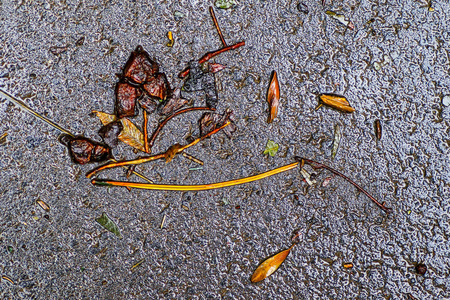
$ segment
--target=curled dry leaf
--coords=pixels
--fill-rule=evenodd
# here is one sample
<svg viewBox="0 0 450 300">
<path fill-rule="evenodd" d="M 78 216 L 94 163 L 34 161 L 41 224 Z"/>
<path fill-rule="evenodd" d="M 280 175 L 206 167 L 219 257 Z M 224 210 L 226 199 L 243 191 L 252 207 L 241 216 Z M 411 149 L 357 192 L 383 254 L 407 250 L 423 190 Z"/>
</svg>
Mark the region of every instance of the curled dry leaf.
<svg viewBox="0 0 450 300">
<path fill-rule="evenodd" d="M 172 94 L 167 100 L 164 105 L 160 109 L 160 114 L 163 115 L 170 115 L 188 103 L 188 100 L 181 97 L 181 90 L 177 87 L 173 92 Z"/>
<path fill-rule="evenodd" d="M 143 133 L 129 120 L 125 118 L 118 120 L 122 123 L 123 128 L 118 137 L 120 141 L 121 141 L 128 145 L 141 151 L 145 152 L 144 141 Z M 117 120 L 116 116 L 102 112 L 97 111 L 93 111 L 101 121 L 103 125 L 106 125 Z"/>
<path fill-rule="evenodd" d="M 381 140 L 382 134 L 382 130 L 381 123 L 379 119 L 375 120 L 374 124 L 376 136 L 378 140 Z"/>
<path fill-rule="evenodd" d="M 107 145 L 112 148 L 117 147 L 119 139 L 118 137 L 122 130 L 123 130 L 123 126 L 121 122 L 122 121 L 115 121 L 103 126 L 98 132 L 99 134 Z"/>
<path fill-rule="evenodd" d="M 228 136 L 226 137 L 231 138 L 232 133 L 236 130 L 236 126 L 233 122 L 233 111 L 227 109 L 222 115 L 217 113 L 205 113 L 200 120 L 200 132 L 201 136 L 204 136 L 216 129 L 224 125 L 228 120 L 232 123 L 222 130 Z"/>
<path fill-rule="evenodd" d="M 48 204 L 43 201 L 39 199 L 35 201 L 37 202 L 35 203 L 39 204 L 39 205 L 44 211 L 49 212 L 50 210 L 50 208 Z"/>
<path fill-rule="evenodd" d="M 151 96 L 164 100 L 166 99 L 170 90 L 170 88 L 166 75 L 163 73 L 158 73 L 153 76 L 149 78 L 148 79 L 142 86 L 143 89 Z"/>
<path fill-rule="evenodd" d="M 273 71 L 272 79 L 267 93 L 267 99 L 269 106 L 269 116 L 267 122 L 270 123 L 276 118 L 278 112 L 278 108 L 280 96 L 280 90 L 276 71 Z"/>
<path fill-rule="evenodd" d="M 167 35 L 167 36 L 169 40 L 169 41 L 166 45 L 169 47 L 173 47 L 174 43 L 173 34 L 170 30 Z"/>
<path fill-rule="evenodd" d="M 67 134 L 63 134 L 59 139 L 61 143 L 67 146 L 70 155 L 74 163 L 83 164 L 95 162 L 102 162 L 112 157 L 111 153 L 111 149 L 106 145 L 96 142 L 84 137 L 80 136 L 76 136 L 74 137 Z"/>
<path fill-rule="evenodd" d="M 352 107 L 350 105 L 346 98 L 342 96 L 333 94 L 320 94 L 319 96 L 320 104 L 318 108 L 323 104 L 344 112 L 348 112 L 350 113 L 355 111 L 356 110 Z"/>
<path fill-rule="evenodd" d="M 271 257 L 266 260 L 260 265 L 258 267 L 253 274 L 250 280 L 254 283 L 261 281 L 267 277 L 274 273 L 287 257 L 294 246 L 296 244 L 293 244 L 290 248 L 283 251 Z"/>
</svg>

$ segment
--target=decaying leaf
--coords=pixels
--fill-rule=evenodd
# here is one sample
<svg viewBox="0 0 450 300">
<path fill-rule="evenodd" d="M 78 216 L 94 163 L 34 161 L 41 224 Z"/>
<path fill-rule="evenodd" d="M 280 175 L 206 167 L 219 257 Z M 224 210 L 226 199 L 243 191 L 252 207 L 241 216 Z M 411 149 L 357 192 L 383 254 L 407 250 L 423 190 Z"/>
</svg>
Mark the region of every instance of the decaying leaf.
<svg viewBox="0 0 450 300">
<path fill-rule="evenodd" d="M 167 98 L 169 91 L 170 93 L 170 88 L 166 75 L 163 73 L 158 73 L 148 78 L 148 79 L 142 86 L 143 89 L 151 96 L 164 100 Z"/>
<path fill-rule="evenodd" d="M 355 111 L 356 110 L 352 107 L 350 105 L 346 98 L 342 96 L 333 94 L 320 94 L 319 96 L 320 104 L 318 108 L 323 104 L 344 112 L 348 112 L 350 113 Z"/>
<path fill-rule="evenodd" d="M 124 142 L 130 146 L 139 150 L 145 152 L 144 143 L 144 138 L 142 133 L 131 121 L 126 118 L 123 118 L 119 120 L 122 124 L 123 128 L 118 137 L 120 141 Z M 103 125 L 106 125 L 112 122 L 117 120 L 116 116 L 102 112 L 97 111 L 93 111 L 99 118 Z"/>
<path fill-rule="evenodd" d="M 136 116 L 138 112 L 136 102 L 137 104 L 137 100 L 141 95 L 142 91 L 138 88 L 125 81 L 121 81 L 116 84 L 115 94 L 116 96 L 115 109 L 115 113 L 118 118 L 128 117 L 132 117 Z"/>
<path fill-rule="evenodd" d="M 208 64 L 209 68 L 209 72 L 214 73 L 216 73 L 226 68 L 227 67 L 223 65 L 218 63 L 210 63 Z"/>
<path fill-rule="evenodd" d="M 206 105 L 211 108 L 216 108 L 218 101 L 218 97 L 216 87 L 214 74 L 208 71 L 203 71 L 200 64 L 196 61 L 192 61 L 189 63 L 190 69 L 189 75 L 185 82 L 183 86 L 183 91 L 187 92 L 204 91 L 206 96 Z"/>
<path fill-rule="evenodd" d="M 337 14 L 336 12 L 330 11 L 326 11 L 326 14 L 332 17 L 337 20 L 341 23 L 346 26 L 350 29 L 353 30 L 354 28 L 354 24 L 343 15 L 341 14 Z"/>
<path fill-rule="evenodd" d="M 122 238 L 120 231 L 117 225 L 104 213 L 102 213 L 102 215 L 98 218 L 95 220 L 106 229 L 111 232 L 115 234 L 117 237 Z"/>
<path fill-rule="evenodd" d="M 140 84 L 148 80 L 155 74 L 159 71 L 159 67 L 157 63 L 151 60 L 147 52 L 143 50 L 142 46 L 139 45 L 132 53 L 125 66 L 123 72 L 124 77 L 129 79 L 136 83 Z"/>
<path fill-rule="evenodd" d="M 236 0 L 216 0 L 214 4 L 217 8 L 224 9 L 228 9 L 233 7 L 237 5 L 237 4 Z"/>
<path fill-rule="evenodd" d="M 112 148 L 117 147 L 119 139 L 119 136 L 122 130 L 123 130 L 123 126 L 121 121 L 114 121 L 110 123 L 109 123 L 101 128 L 100 128 L 99 132 L 98 132 L 100 136 L 107 145 Z"/>
<path fill-rule="evenodd" d="M 253 274 L 250 280 L 254 283 L 261 281 L 267 277 L 274 273 L 287 257 L 294 246 L 296 244 L 293 244 L 290 248 L 283 251 L 269 258 L 259 265 L 258 267 Z"/>
<path fill-rule="evenodd" d="M 164 105 L 160 109 L 160 114 L 163 115 L 170 115 L 188 103 L 188 100 L 181 97 L 181 90 L 178 88 L 173 91 L 172 95 L 168 98 Z"/>
<path fill-rule="evenodd" d="M 278 108 L 280 96 L 280 89 L 277 77 L 277 75 L 276 71 L 273 71 L 272 79 L 267 93 L 267 99 L 269 106 L 269 116 L 267 122 L 270 123 L 276 118 L 278 112 Z"/>
<path fill-rule="evenodd" d="M 166 163 L 170 162 L 175 156 L 180 148 L 182 148 L 182 147 L 179 143 L 172 145 L 165 153 L 165 157 Z"/>
<path fill-rule="evenodd" d="M 96 142 L 84 137 L 80 136 L 76 136 L 74 137 L 67 134 L 63 134 L 59 139 L 61 143 L 65 145 L 68 149 L 70 155 L 74 163 L 83 164 L 95 162 L 101 162 L 107 160 L 112 157 L 111 153 L 111 149 L 106 145 Z"/>
<path fill-rule="evenodd" d="M 334 139 L 332 147 L 331 155 L 332 159 L 334 159 L 337 153 L 340 143 L 340 142 L 342 135 L 341 130 L 339 125 L 337 125 L 335 126 Z"/>
<path fill-rule="evenodd" d="M 268 140 L 266 147 L 263 153 L 264 154 L 269 154 L 271 156 L 275 156 L 276 152 L 277 153 L 279 146 L 278 144 L 271 140 Z"/>
<path fill-rule="evenodd" d="M 169 31 L 167 35 L 167 36 L 169 40 L 169 42 L 167 44 L 168 47 L 173 47 L 174 43 L 173 35 L 171 31 Z"/>
<path fill-rule="evenodd" d="M 233 122 L 233 111 L 227 109 L 222 115 L 217 113 L 205 113 L 200 120 L 200 133 L 202 137 L 225 124 L 227 121 L 231 121 L 231 124 L 226 127 L 222 130 L 227 136 L 229 138 L 231 138 L 232 133 L 236 130 L 236 126 Z"/>
<path fill-rule="evenodd" d="M 142 108 L 149 114 L 153 113 L 157 108 L 160 100 L 159 98 L 153 97 L 147 94 L 148 93 L 143 93 L 143 94 L 138 100 L 139 103 Z"/>
</svg>

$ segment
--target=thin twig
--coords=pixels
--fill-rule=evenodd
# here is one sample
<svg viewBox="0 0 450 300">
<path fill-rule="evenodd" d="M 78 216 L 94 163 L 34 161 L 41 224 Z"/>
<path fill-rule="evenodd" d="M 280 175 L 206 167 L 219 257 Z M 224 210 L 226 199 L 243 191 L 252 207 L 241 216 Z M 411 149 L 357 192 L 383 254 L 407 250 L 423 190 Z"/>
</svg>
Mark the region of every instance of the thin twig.
<svg viewBox="0 0 450 300">
<path fill-rule="evenodd" d="M 166 158 L 166 153 L 162 153 L 150 156 L 132 160 L 118 162 L 114 163 L 110 163 L 102 166 L 100 166 L 86 174 L 86 178 L 90 178 L 94 175 L 103 170 L 116 167 L 121 166 L 133 165 L 140 164 L 156 160 Z M 176 154 L 178 154 L 190 147 L 195 145 L 206 138 L 216 133 L 232 123 L 228 120 L 225 124 L 219 127 L 205 135 L 199 138 L 188 144 L 177 149 Z"/>
<path fill-rule="evenodd" d="M 148 117 L 147 113 L 144 108 L 143 113 L 143 133 L 144 147 L 144 151 L 147 153 L 149 153 L 148 133 Z"/>
<path fill-rule="evenodd" d="M 25 104 L 24 102 L 20 100 L 6 92 L 1 89 L 0 90 L 0 94 L 1 94 L 9 100 L 23 109 L 27 112 L 48 124 L 66 134 L 72 137 L 76 136 L 69 131 L 63 128 L 57 124 L 36 112 Z M 143 179 L 151 183 L 153 183 L 154 182 L 147 178 L 145 176 L 133 171 L 133 175 L 134 174 Z M 117 162 L 115 159 L 111 158 L 110 161 Z"/>
<path fill-rule="evenodd" d="M 206 53 L 199 61 L 199 64 L 201 64 L 209 60 L 215 56 L 217 56 L 217 55 L 230 50 L 233 50 L 245 45 L 245 41 L 243 41 L 236 44 L 222 48 L 218 50 L 211 52 Z"/>
<path fill-rule="evenodd" d="M 322 168 L 326 169 L 335 174 L 343 178 L 349 182 L 371 199 L 374 203 L 387 213 L 391 213 L 392 209 L 385 206 L 385 202 L 381 203 L 378 201 L 366 191 L 352 180 L 343 174 L 332 168 L 328 166 L 318 162 L 308 159 L 296 156 L 295 158 L 297 161 L 302 163 L 305 162 L 311 165 L 313 168 L 318 169 Z"/>
<path fill-rule="evenodd" d="M 36 112 L 28 106 L 22 101 L 6 92 L 5 90 L 0 89 L 0 94 L 2 94 L 5 98 L 9 100 L 23 109 L 27 112 L 36 117 L 55 128 L 68 135 L 72 137 L 74 137 L 74 135 L 70 132 L 52 121 L 41 115 Z"/>
<path fill-rule="evenodd" d="M 198 110 L 206 110 L 215 111 L 215 109 L 214 108 L 202 107 L 189 107 L 191 108 L 187 108 L 179 110 L 175 112 L 171 115 L 169 116 L 160 123 L 157 128 L 153 133 L 149 141 L 148 142 L 149 149 L 151 149 L 156 139 L 156 138 L 161 130 L 166 124 L 169 120 L 176 116 L 186 112 Z"/>
<path fill-rule="evenodd" d="M 203 161 L 202 161 L 199 159 L 185 152 L 182 152 L 182 155 L 188 159 L 193 161 L 203 166 L 204 165 Z"/>
<path fill-rule="evenodd" d="M 223 46 L 223 47 L 227 47 L 226 41 L 225 41 L 221 31 L 217 20 L 212 6 L 210 6 L 209 9 L 210 13 L 219 36 L 222 42 Z"/>
<path fill-rule="evenodd" d="M 174 185 L 152 184 L 139 183 L 127 182 L 104 180 L 92 180 L 91 183 L 95 185 L 106 186 L 119 186 L 135 188 L 155 190 L 162 190 L 185 191 L 193 191 L 208 190 L 226 187 L 233 186 L 255 181 L 278 174 L 292 169 L 298 166 L 300 164 L 297 162 L 278 168 L 256 175 L 239 179 L 228 181 L 216 183 L 200 185 Z"/>
<path fill-rule="evenodd" d="M 236 44 L 222 48 L 218 50 L 211 52 L 206 53 L 199 61 L 199 64 L 201 64 L 209 60 L 215 56 L 224 52 L 231 50 L 233 50 L 245 45 L 245 41 L 243 41 Z M 188 67 L 187 69 L 183 71 L 179 74 L 179 78 L 183 78 L 187 76 L 190 72 L 190 70 Z"/>
</svg>

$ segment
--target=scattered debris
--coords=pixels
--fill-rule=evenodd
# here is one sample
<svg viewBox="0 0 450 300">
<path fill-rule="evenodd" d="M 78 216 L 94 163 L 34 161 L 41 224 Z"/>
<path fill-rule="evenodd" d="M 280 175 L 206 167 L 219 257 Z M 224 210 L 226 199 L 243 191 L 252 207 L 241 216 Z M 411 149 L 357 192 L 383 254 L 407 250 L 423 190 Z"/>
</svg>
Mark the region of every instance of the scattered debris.
<svg viewBox="0 0 450 300">
<path fill-rule="evenodd" d="M 76 42 L 75 45 L 77 46 L 81 46 L 83 45 L 85 40 L 85 36 L 80 37 Z"/>
<path fill-rule="evenodd" d="M 37 202 L 35 203 L 39 204 L 39 205 L 44 211 L 48 212 L 50 211 L 50 207 L 43 201 L 39 199 L 35 201 Z"/>
<path fill-rule="evenodd" d="M 164 214 L 160 225 L 160 229 L 164 229 L 163 228 L 165 222 L 166 216 L 166 214 Z"/>
<path fill-rule="evenodd" d="M 5 275 L 4 276 L 3 274 L 2 279 L 7 281 L 14 285 L 15 285 L 15 283 L 12 279 Z"/>
<path fill-rule="evenodd" d="M 223 114 L 213 113 L 204 113 L 199 122 L 200 126 L 200 133 L 202 137 L 222 126 L 227 122 L 231 124 L 222 131 L 230 138 L 235 131 L 236 127 L 233 121 L 233 111 L 227 108 Z"/>
<path fill-rule="evenodd" d="M 303 168 L 301 168 L 300 172 L 304 178 L 307 183 L 311 186 L 317 183 L 317 181 L 311 179 L 311 175 Z"/>
<path fill-rule="evenodd" d="M 322 187 L 326 187 L 331 181 L 334 177 L 335 175 L 331 176 L 330 176 L 326 178 L 325 178 L 322 184 Z"/>
<path fill-rule="evenodd" d="M 381 62 L 375 62 L 373 63 L 374 67 L 377 71 L 380 71 L 382 67 L 386 66 L 387 65 L 391 62 L 391 58 L 387 55 L 384 55 L 383 57 L 383 61 Z"/>
<path fill-rule="evenodd" d="M 237 1 L 235 0 L 216 0 L 214 4 L 217 8 L 223 9 L 227 9 L 235 7 L 237 5 Z"/>
<path fill-rule="evenodd" d="M 204 162 L 199 159 L 185 152 L 182 152 L 182 155 L 186 158 L 195 162 L 198 164 L 203 166 Z"/>
<path fill-rule="evenodd" d="M 345 263 L 344 262 L 343 267 L 347 269 L 353 268 L 353 264 L 351 263 Z"/>
<path fill-rule="evenodd" d="M 258 267 L 253 274 L 250 280 L 254 283 L 261 281 L 275 272 L 288 256 L 291 250 L 296 244 L 293 244 L 291 247 L 269 258 L 259 265 Z"/>
<path fill-rule="evenodd" d="M 67 51 L 68 49 L 68 47 L 66 46 L 61 47 L 53 46 L 49 48 L 49 51 L 54 55 L 58 55 L 63 53 Z"/>
<path fill-rule="evenodd" d="M 279 148 L 279 145 L 273 141 L 272 140 L 268 140 L 266 147 L 263 153 L 264 155 L 267 154 L 268 154 L 273 157 L 274 156 L 275 156 Z"/>
<path fill-rule="evenodd" d="M 427 266 L 425 264 L 421 263 L 416 265 L 415 269 L 418 274 L 423 275 L 427 272 Z"/>
<path fill-rule="evenodd" d="M 106 229 L 116 235 L 117 237 L 122 238 L 120 231 L 117 225 L 104 213 L 102 213 L 102 215 L 98 218 L 95 220 Z"/>
<path fill-rule="evenodd" d="M 6 143 L 8 134 L 6 131 L 5 133 L 3 133 L 0 137 L 0 145 L 2 145 Z"/>
<path fill-rule="evenodd" d="M 174 43 L 174 41 L 172 31 L 169 31 L 167 34 L 167 36 L 169 40 L 169 41 L 166 45 L 169 47 L 173 47 Z"/>
<path fill-rule="evenodd" d="M 144 262 L 145 262 L 145 258 L 143 258 L 141 259 L 129 269 L 132 271 L 133 271 L 138 267 Z"/>
<path fill-rule="evenodd" d="M 341 136 L 342 138 L 342 133 L 339 125 L 336 124 L 335 126 L 334 139 L 332 147 L 331 156 L 334 161 L 334 159 L 337 153 L 340 144 Z"/>
<path fill-rule="evenodd" d="M 267 99 L 269 106 L 269 116 L 267 122 L 268 123 L 272 123 L 275 118 L 276 118 L 278 111 L 279 102 L 280 96 L 280 89 L 277 77 L 277 75 L 276 71 L 273 71 L 272 76 L 271 82 L 267 93 Z"/>
<path fill-rule="evenodd" d="M 303 2 L 299 2 L 297 6 L 298 11 L 304 13 L 304 14 L 308 14 L 309 12 L 308 6 L 304 3 Z"/>
<path fill-rule="evenodd" d="M 178 21 L 185 17 L 185 14 L 179 11 L 175 11 L 174 14 L 175 20 Z"/>
<path fill-rule="evenodd" d="M 376 121 L 375 119 L 374 125 L 376 137 L 379 140 L 381 140 L 382 134 L 382 130 L 381 123 L 379 119 L 377 119 Z"/>
<path fill-rule="evenodd" d="M 349 28 L 349 29 L 354 30 L 355 27 L 354 24 L 343 15 L 342 14 L 338 14 L 335 12 L 331 11 L 327 10 L 329 11 L 326 11 L 326 14 L 337 20 L 342 24 Z"/>
</svg>

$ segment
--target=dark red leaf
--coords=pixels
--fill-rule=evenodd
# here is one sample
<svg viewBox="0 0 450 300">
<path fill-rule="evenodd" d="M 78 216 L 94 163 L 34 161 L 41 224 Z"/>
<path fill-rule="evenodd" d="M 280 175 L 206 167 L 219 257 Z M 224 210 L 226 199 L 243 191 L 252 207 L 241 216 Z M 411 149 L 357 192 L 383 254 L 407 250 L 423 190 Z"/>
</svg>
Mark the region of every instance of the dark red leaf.
<svg viewBox="0 0 450 300">
<path fill-rule="evenodd" d="M 141 96 L 141 92 L 138 88 L 133 86 L 127 82 L 122 81 L 117 83 L 115 92 L 116 94 L 115 113 L 118 118 L 128 117 L 132 117 L 137 115 L 136 100 Z"/>
<path fill-rule="evenodd" d="M 64 135 L 60 137 L 60 142 L 67 146 L 71 157 L 74 162 L 80 164 L 84 164 L 94 162 L 101 162 L 106 160 L 112 157 L 111 153 L 111 149 L 106 145 L 96 142 L 82 136 L 72 137 L 68 135 Z"/>
<path fill-rule="evenodd" d="M 233 112 L 228 109 L 222 115 L 217 113 L 205 113 L 200 120 L 200 131 L 201 137 L 211 132 L 217 128 L 223 125 L 227 121 L 233 122 L 228 126 L 222 130 L 230 139 L 232 134 L 236 129 L 236 127 L 232 120 L 232 116 Z"/>
<path fill-rule="evenodd" d="M 167 98 L 169 91 L 170 93 L 170 88 L 166 75 L 163 73 L 158 73 L 148 79 L 142 86 L 145 91 L 151 96 L 164 100 Z"/>
<path fill-rule="evenodd" d="M 151 77 L 158 72 L 159 68 L 158 64 L 152 60 L 150 58 L 147 52 L 143 50 L 142 46 L 139 45 L 132 53 L 125 66 L 123 73 L 124 76 L 137 83 L 140 84 L 146 81 Z"/>
<path fill-rule="evenodd" d="M 160 114 L 163 115 L 170 115 L 188 103 L 188 100 L 181 97 L 180 93 L 181 91 L 178 87 L 167 100 L 163 107 L 160 110 Z"/>
</svg>

